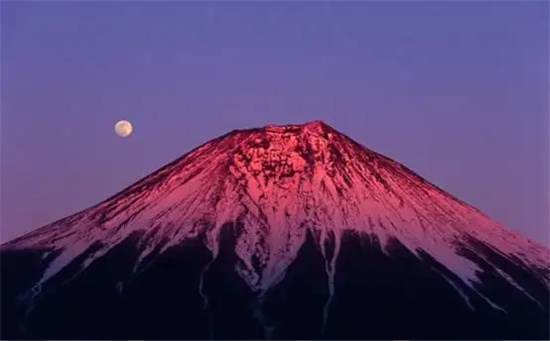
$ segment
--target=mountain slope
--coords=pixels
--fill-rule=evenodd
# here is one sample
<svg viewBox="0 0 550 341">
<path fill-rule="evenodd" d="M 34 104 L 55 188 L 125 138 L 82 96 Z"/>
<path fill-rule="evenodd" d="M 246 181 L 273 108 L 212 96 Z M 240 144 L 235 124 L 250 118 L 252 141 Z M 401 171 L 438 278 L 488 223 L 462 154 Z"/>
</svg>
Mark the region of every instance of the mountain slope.
<svg viewBox="0 0 550 341">
<path fill-rule="evenodd" d="M 199 147 L 96 206 L 53 223 L 1 246 L 3 284 L 8 281 L 7 292 L 2 287 L 2 299 L 15 327 L 5 337 L 102 338 L 195 338 L 455 338 L 548 337 L 550 251 L 499 225 L 474 208 L 434 186 L 400 164 L 362 146 L 318 120 L 302 125 L 275 126 L 231 132 Z M 74 331 L 62 324 L 63 316 L 76 319 Z M 389 326 L 402 324 L 400 331 Z M 72 302 L 78 302 L 77 315 Z"/>
</svg>

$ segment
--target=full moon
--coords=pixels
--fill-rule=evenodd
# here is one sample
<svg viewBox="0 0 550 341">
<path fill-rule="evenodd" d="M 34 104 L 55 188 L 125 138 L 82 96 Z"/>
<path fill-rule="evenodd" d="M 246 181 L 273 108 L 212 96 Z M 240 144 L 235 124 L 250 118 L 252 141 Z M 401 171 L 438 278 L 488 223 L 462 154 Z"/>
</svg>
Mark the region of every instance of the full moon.
<svg viewBox="0 0 550 341">
<path fill-rule="evenodd" d="M 114 128 L 116 133 L 121 137 L 126 137 L 130 135 L 132 133 L 133 129 L 132 125 L 129 121 L 123 120 L 121 120 L 116 123 Z"/>
</svg>

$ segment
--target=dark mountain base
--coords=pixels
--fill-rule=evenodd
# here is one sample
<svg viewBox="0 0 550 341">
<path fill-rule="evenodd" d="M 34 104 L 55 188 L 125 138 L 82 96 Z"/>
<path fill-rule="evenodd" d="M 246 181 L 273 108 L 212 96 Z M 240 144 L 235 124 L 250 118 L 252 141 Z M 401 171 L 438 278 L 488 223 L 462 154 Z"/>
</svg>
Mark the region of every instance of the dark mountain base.
<svg viewBox="0 0 550 341">
<path fill-rule="evenodd" d="M 227 224 L 222 231 L 219 254 L 215 260 L 200 238 L 189 240 L 160 254 L 154 254 L 146 259 L 133 275 L 134 269 L 140 251 L 136 247 L 139 234 L 134 234 L 76 276 L 84 259 L 76 259 L 63 271 L 44 284 L 31 309 L 29 300 L 21 301 L 17 297 L 39 279 L 53 255 L 42 259 L 43 251 L 18 253 L 6 251 L 1 254 L 2 296 L 1 339 L 340 339 L 550 339 L 549 304 L 549 289 L 522 268 L 514 265 L 498 254 L 478 244 L 477 249 L 492 261 L 490 265 L 475 253 L 465 250 L 465 255 L 486 271 L 477 290 L 507 312 L 495 309 L 481 296 L 461 282 L 452 273 L 425 253 L 420 260 L 398 242 L 393 240 L 388 256 L 374 237 L 350 232 L 344 235 L 335 273 L 335 293 L 329 305 L 327 322 L 323 329 L 323 309 L 329 297 L 328 277 L 324 258 L 315 243 L 316 236 L 311 233 L 282 281 L 259 300 L 233 269 L 239 260 L 233 250 L 239 226 Z M 493 269 L 496 265 L 517 282 L 525 285 L 533 299 L 514 287 Z M 469 304 L 448 281 L 450 280 L 467 295 Z M 91 245 L 90 252 L 100 245 Z"/>
</svg>

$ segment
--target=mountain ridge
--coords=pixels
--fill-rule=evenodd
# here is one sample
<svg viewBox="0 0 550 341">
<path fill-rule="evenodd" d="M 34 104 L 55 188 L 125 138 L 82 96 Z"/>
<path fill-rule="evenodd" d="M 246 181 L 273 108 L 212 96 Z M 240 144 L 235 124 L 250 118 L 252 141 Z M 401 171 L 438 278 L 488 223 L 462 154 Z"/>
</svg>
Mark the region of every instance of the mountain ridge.
<svg viewBox="0 0 550 341">
<path fill-rule="evenodd" d="M 267 326 L 262 305 L 266 297 L 288 280 L 296 263 L 305 262 L 323 269 L 324 275 L 316 274 L 311 277 L 326 276 L 326 298 L 322 304 L 315 297 L 320 335 L 330 330 L 332 304 L 338 305 L 338 279 L 342 266 L 341 257 L 356 257 L 368 248 L 371 256 L 394 267 L 401 267 L 392 261 L 397 254 L 430 279 L 434 276 L 423 268 L 430 263 L 432 271 L 438 273 L 437 287 L 446 282 L 469 310 L 490 309 L 506 314 L 516 313 L 520 306 L 535 304 L 546 317 L 550 266 L 550 250 L 504 228 L 477 209 L 447 193 L 399 163 L 365 147 L 319 120 L 299 125 L 272 126 L 232 131 L 205 143 L 98 204 L 1 245 L 1 253 L 40 250 L 42 270 L 32 285 L 19 289 L 18 295 L 32 311 L 36 300 L 40 301 L 44 288 L 55 288 L 59 279 L 70 275 L 63 283 L 75 282 L 123 245 L 131 249 L 132 259 L 123 262 L 129 270 L 127 282 L 155 267 L 175 248 L 191 243 L 211 256 L 195 274 L 197 292 L 207 309 L 210 303 L 203 289 L 208 274 L 214 266 L 221 279 L 231 278 L 247 287 L 255 302 L 249 313 L 260 322 L 264 337 L 273 337 L 273 326 Z M 503 292 L 517 292 L 519 304 L 487 292 L 482 286 L 488 281 L 496 282 Z M 342 244 L 353 245 L 358 239 L 363 242 L 354 256 Z M 114 282 L 117 291 L 123 291 L 125 279 Z M 302 261 L 305 247 L 308 261 Z"/>
</svg>

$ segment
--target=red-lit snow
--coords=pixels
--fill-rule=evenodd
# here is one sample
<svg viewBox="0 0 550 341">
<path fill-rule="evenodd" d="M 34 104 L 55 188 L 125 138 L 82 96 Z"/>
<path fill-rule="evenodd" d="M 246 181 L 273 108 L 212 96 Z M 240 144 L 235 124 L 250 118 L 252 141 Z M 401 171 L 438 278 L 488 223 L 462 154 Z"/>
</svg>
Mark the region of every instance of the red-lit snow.
<svg viewBox="0 0 550 341">
<path fill-rule="evenodd" d="M 58 221 L 3 245 L 3 249 L 45 248 L 62 251 L 45 272 L 39 285 L 50 278 L 93 243 L 99 241 L 104 245 L 85 261 L 86 266 L 138 229 L 148 231 L 139 242 L 143 250 L 140 261 L 167 237 L 170 243 L 162 245 L 162 250 L 205 232 L 208 246 L 216 257 L 218 253 L 218 237 L 223 223 L 241 221 L 244 228 L 237 241 L 236 252 L 242 261 L 236 270 L 251 288 L 263 292 L 282 279 L 288 266 L 295 258 L 305 239 L 307 229 L 318 231 L 318 247 L 325 256 L 331 297 L 334 291 L 335 260 L 338 256 L 343 230 L 351 230 L 376 235 L 385 246 L 390 237 L 396 238 L 416 255 L 420 248 L 451 270 L 473 289 L 479 269 L 475 263 L 457 253 L 457 242 L 472 236 L 509 258 L 513 256 L 530 266 L 549 269 L 549 250 L 503 227 L 474 208 L 456 199 L 418 176 L 398 163 L 360 145 L 321 122 L 314 122 L 303 125 L 271 126 L 260 129 L 235 131 L 204 144 L 109 199 L 84 211 Z M 331 234 L 335 239 L 335 251 L 329 256 L 324 242 Z M 260 271 L 252 266 L 253 254 L 258 258 Z M 466 300 L 466 296 L 453 281 L 445 277 Z"/>
</svg>

